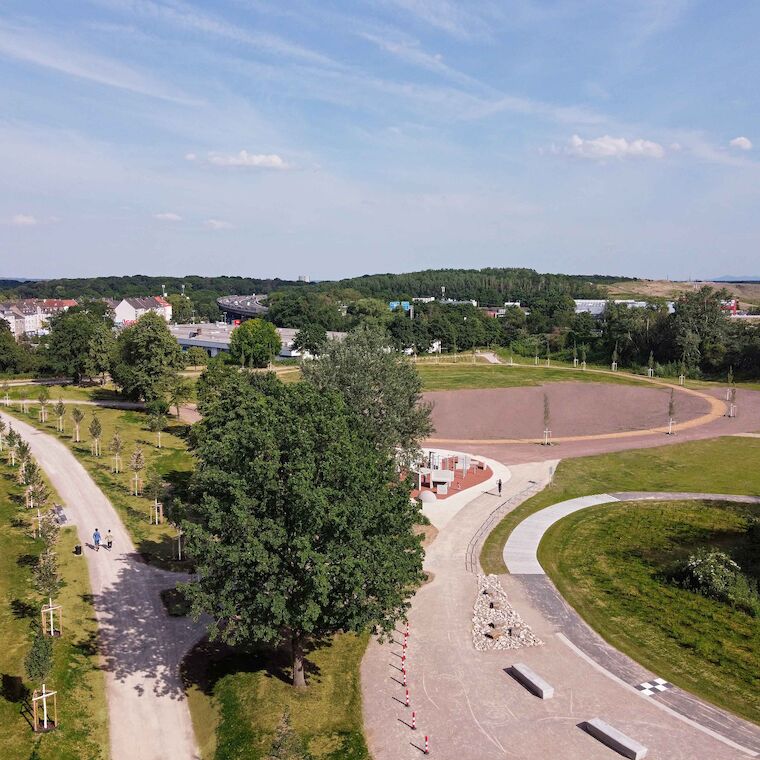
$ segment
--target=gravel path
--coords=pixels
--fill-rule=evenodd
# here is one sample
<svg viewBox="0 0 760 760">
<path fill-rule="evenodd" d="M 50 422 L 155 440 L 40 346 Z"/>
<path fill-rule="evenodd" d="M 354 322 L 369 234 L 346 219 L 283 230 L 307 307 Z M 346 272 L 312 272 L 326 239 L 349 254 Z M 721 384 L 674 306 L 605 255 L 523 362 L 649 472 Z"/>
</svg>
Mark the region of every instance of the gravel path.
<svg viewBox="0 0 760 760">
<path fill-rule="evenodd" d="M 0 413 L 29 443 L 34 457 L 44 470 L 63 501 L 66 519 L 76 525 L 87 563 L 99 629 L 98 646 L 105 675 L 110 727 L 111 760 L 165 760 L 170 757 L 191 760 L 199 757 L 179 668 L 180 662 L 190 647 L 203 636 L 203 626 L 182 618 L 169 618 L 158 595 L 162 589 L 173 587 L 183 576 L 154 568 L 141 561 L 129 536 L 113 507 L 69 449 L 60 441 L 9 415 Z M 96 527 L 104 534 L 110 528 L 114 537 L 114 550 L 94 552 L 91 536 Z M 61 705 L 65 715 L 65 697 L 63 693 Z"/>
</svg>

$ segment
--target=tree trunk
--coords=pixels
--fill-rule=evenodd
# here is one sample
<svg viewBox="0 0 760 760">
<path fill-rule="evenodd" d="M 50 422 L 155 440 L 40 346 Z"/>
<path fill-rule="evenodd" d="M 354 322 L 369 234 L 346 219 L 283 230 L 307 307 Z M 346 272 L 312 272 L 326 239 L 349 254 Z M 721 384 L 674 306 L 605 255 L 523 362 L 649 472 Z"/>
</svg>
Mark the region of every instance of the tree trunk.
<svg viewBox="0 0 760 760">
<path fill-rule="evenodd" d="M 299 634 L 293 633 L 291 637 L 293 676 L 293 686 L 297 688 L 306 688 L 306 684 L 304 666 L 303 637 Z"/>
</svg>

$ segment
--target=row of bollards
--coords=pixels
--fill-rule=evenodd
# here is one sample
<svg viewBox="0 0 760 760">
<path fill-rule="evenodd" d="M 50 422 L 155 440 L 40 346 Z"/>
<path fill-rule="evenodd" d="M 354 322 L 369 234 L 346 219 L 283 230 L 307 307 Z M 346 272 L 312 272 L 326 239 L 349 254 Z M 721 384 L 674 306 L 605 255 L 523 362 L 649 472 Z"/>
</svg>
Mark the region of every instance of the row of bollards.
<svg viewBox="0 0 760 760">
<path fill-rule="evenodd" d="M 407 621 L 402 644 L 402 653 L 401 657 L 403 684 L 405 691 L 405 697 L 404 704 L 406 708 L 410 707 L 410 698 L 409 689 L 407 683 L 407 669 L 406 665 L 407 657 L 407 647 L 409 632 L 409 624 Z M 411 730 L 417 731 L 416 718 L 416 711 L 413 710 L 411 714 Z M 429 736 L 425 735 L 425 739 L 423 752 L 427 756 L 430 752 Z"/>
</svg>

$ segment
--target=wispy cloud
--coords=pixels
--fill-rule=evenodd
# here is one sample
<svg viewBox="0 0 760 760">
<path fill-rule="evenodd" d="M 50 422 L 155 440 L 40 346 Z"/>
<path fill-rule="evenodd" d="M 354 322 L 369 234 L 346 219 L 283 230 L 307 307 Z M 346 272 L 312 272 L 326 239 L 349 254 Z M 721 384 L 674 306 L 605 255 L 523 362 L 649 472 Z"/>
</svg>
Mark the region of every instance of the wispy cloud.
<svg viewBox="0 0 760 760">
<path fill-rule="evenodd" d="M 153 218 L 160 221 L 177 222 L 182 221 L 182 216 L 176 213 L 172 212 L 161 212 L 153 215 Z"/>
<path fill-rule="evenodd" d="M 222 18 L 205 13 L 191 5 L 177 0 L 166 2 L 158 2 L 154 0 L 95 0 L 101 5 L 112 9 L 163 22 L 180 29 L 191 30 L 207 35 L 246 45 L 270 54 L 299 60 L 310 63 L 332 66 L 336 65 L 335 61 L 323 54 L 292 42 L 278 35 L 250 30 L 226 21 Z"/>
<path fill-rule="evenodd" d="M 475 86 L 482 89 L 483 85 L 477 80 L 457 70 L 446 64 L 441 54 L 427 52 L 422 48 L 417 40 L 397 35 L 381 34 L 374 32 L 361 32 L 360 36 L 372 43 L 385 52 L 408 64 L 436 73 L 465 86 Z"/>
<path fill-rule="evenodd" d="M 50 37 L 41 36 L 27 28 L 2 25 L 0 29 L 0 55 L 22 61 L 106 86 L 172 102 L 188 105 L 199 105 L 199 101 L 190 98 L 179 91 L 112 59 L 86 52 L 79 47 L 66 47 Z"/>
<path fill-rule="evenodd" d="M 486 0 L 480 0 L 476 3 L 458 3 L 451 0 L 385 0 L 386 4 L 402 10 L 428 25 L 446 33 L 456 38 L 467 39 L 475 37 L 490 36 L 491 24 L 494 18 L 500 15 L 496 7 Z"/>
<path fill-rule="evenodd" d="M 639 138 L 631 140 L 622 137 L 617 138 L 607 135 L 592 139 L 584 139 L 575 134 L 561 151 L 566 154 L 586 159 L 600 160 L 609 159 L 620 159 L 628 157 L 663 158 L 665 154 L 665 150 L 662 145 L 656 142 Z"/>
<path fill-rule="evenodd" d="M 233 225 L 226 221 L 212 218 L 207 220 L 203 224 L 203 226 L 208 229 L 216 231 L 221 230 L 232 229 Z"/>
</svg>

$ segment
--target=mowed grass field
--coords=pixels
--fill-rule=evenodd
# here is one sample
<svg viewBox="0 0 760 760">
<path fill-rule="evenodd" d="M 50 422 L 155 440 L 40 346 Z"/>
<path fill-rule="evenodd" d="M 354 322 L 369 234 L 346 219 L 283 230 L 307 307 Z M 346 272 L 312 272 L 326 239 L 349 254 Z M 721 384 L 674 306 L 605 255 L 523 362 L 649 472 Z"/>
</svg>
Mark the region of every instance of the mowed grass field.
<svg viewBox="0 0 760 760">
<path fill-rule="evenodd" d="M 32 625 L 39 620 L 42 600 L 32 585 L 32 570 L 43 544 L 32 536 L 31 518 L 24 508 L 20 489 L 15 480 L 15 471 L 6 466 L 4 456 L 0 468 L 0 626 L 0 756 L 5 760 L 28 760 L 36 747 L 39 760 L 71 760 L 107 758 L 109 754 L 108 727 L 103 675 L 99 668 L 95 647 L 96 625 L 85 559 L 72 553 L 77 540 L 75 529 L 70 527 L 62 529 L 56 550 L 63 587 L 56 601 L 63 606 L 63 636 L 54 640 L 54 667 L 46 682 L 46 688 L 58 690 L 59 730 L 43 735 L 34 734 L 27 719 L 30 691 L 42 685 L 27 682 L 23 661 L 30 649 Z"/>
<path fill-rule="evenodd" d="M 622 384 L 643 384 L 646 380 L 624 373 L 610 373 L 576 370 L 572 368 L 518 366 L 487 364 L 451 364 L 443 362 L 439 364 L 418 364 L 417 368 L 425 391 L 536 386 L 551 382 L 600 382 Z"/>
<path fill-rule="evenodd" d="M 760 505 L 707 502 L 645 502 L 594 507 L 574 513 L 550 528 L 540 546 L 539 554 L 542 564 L 562 594 L 587 622 L 608 641 L 659 676 L 745 718 L 760 723 L 760 619 L 728 605 L 680 588 L 667 579 L 677 563 L 702 547 L 717 547 L 731 554 L 748 574 L 757 578 L 760 565 L 757 546 L 752 546 L 745 527 L 749 515 L 760 515 Z"/>
<path fill-rule="evenodd" d="M 517 524 L 530 514 L 560 501 L 589 494 L 640 490 L 705 492 L 750 495 L 760 495 L 760 438 L 724 437 L 715 439 L 566 460 L 561 462 L 553 478 L 553 483 L 509 513 L 494 529 L 485 541 L 480 559 L 485 573 L 505 573 L 506 569 L 502 557 L 503 548 L 508 536 Z"/>
</svg>

